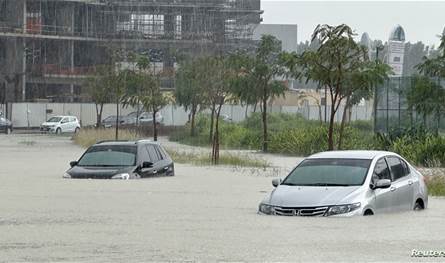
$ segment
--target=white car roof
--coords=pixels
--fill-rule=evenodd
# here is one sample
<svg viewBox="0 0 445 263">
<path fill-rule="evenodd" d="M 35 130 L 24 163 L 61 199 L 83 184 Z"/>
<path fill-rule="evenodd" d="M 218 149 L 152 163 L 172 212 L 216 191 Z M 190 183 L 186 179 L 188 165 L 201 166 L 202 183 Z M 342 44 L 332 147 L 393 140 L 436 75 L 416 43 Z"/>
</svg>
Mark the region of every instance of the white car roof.
<svg viewBox="0 0 445 263">
<path fill-rule="evenodd" d="M 398 155 L 392 152 L 382 151 L 378 151 L 351 150 L 347 151 L 329 151 L 325 152 L 317 153 L 308 157 L 308 159 L 318 159 L 329 158 L 350 159 L 375 159 L 373 158 L 389 155 L 393 155 L 398 156 Z"/>
</svg>

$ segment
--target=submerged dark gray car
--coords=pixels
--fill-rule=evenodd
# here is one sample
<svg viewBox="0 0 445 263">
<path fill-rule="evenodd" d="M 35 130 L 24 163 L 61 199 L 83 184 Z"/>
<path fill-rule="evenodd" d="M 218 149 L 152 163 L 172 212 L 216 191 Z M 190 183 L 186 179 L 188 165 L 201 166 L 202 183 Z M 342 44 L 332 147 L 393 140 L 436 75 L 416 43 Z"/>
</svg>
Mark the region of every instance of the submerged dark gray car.
<svg viewBox="0 0 445 263">
<path fill-rule="evenodd" d="M 298 216 L 340 216 L 369 215 L 388 212 L 426 209 L 428 202 L 428 193 L 424 178 L 416 169 L 400 156 L 392 152 L 372 151 L 336 151 L 315 154 L 302 161 L 284 180 L 278 179 L 273 180 L 274 190 L 259 204 L 259 213 L 273 215 Z"/>
<path fill-rule="evenodd" d="M 137 141 L 108 141 L 100 142 L 87 149 L 87 150 L 78 161 L 70 162 L 71 168 L 65 173 L 64 178 L 112 179 L 133 179 L 144 178 L 154 176 L 174 176 L 174 163 L 168 154 L 160 144 L 146 140 L 141 140 Z"/>
</svg>

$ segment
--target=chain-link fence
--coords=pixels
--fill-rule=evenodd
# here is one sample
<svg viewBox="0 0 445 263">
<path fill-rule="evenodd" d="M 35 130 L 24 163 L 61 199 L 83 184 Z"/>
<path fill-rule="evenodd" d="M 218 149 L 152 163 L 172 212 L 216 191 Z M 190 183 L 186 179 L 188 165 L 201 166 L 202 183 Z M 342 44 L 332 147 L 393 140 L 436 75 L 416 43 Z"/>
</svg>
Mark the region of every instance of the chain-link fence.
<svg viewBox="0 0 445 263">
<path fill-rule="evenodd" d="M 410 109 L 407 99 L 407 91 L 415 86 L 416 78 L 414 77 L 399 77 L 395 78 L 391 78 L 377 88 L 375 98 L 375 117 L 374 122 L 375 132 L 380 132 L 387 133 L 395 130 L 406 129 L 417 127 L 421 127 L 426 130 L 444 132 L 445 130 L 445 112 L 429 114 L 425 116 L 414 109 Z M 444 87 L 443 82 L 444 81 L 436 80 Z"/>
</svg>

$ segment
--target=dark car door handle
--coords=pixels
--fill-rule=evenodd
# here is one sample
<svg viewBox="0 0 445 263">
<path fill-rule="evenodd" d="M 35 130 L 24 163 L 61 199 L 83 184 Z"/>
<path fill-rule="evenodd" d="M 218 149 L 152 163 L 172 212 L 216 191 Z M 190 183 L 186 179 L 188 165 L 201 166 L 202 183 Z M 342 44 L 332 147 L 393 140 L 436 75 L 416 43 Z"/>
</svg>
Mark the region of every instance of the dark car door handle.
<svg viewBox="0 0 445 263">
<path fill-rule="evenodd" d="M 391 187 L 390 190 L 392 192 L 393 192 L 398 188 L 394 187 Z"/>
<path fill-rule="evenodd" d="M 413 185 L 413 181 L 409 180 L 408 183 L 408 185 Z"/>
</svg>

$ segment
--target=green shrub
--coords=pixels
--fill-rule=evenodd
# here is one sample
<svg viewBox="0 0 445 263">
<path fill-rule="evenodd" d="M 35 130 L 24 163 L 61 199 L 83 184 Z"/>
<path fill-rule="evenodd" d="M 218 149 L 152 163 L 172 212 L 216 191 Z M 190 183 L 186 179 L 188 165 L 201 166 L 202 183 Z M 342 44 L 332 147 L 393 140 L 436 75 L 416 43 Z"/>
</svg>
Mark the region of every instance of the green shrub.
<svg viewBox="0 0 445 263">
<path fill-rule="evenodd" d="M 428 188 L 429 194 L 433 196 L 445 196 L 445 177 L 443 176 L 433 176 L 426 181 Z"/>
<path fill-rule="evenodd" d="M 396 139 L 391 146 L 389 150 L 397 153 L 406 158 L 413 163 L 417 165 L 421 165 L 427 167 L 445 167 L 445 138 L 440 136 L 428 135 L 423 138 L 419 137 L 413 137 L 408 135 L 403 137 Z"/>
<path fill-rule="evenodd" d="M 355 128 L 361 131 L 363 131 L 368 132 L 373 131 L 373 125 L 372 121 L 360 120 L 355 120 L 357 121 L 352 121 L 349 126 L 353 128 Z"/>
</svg>

